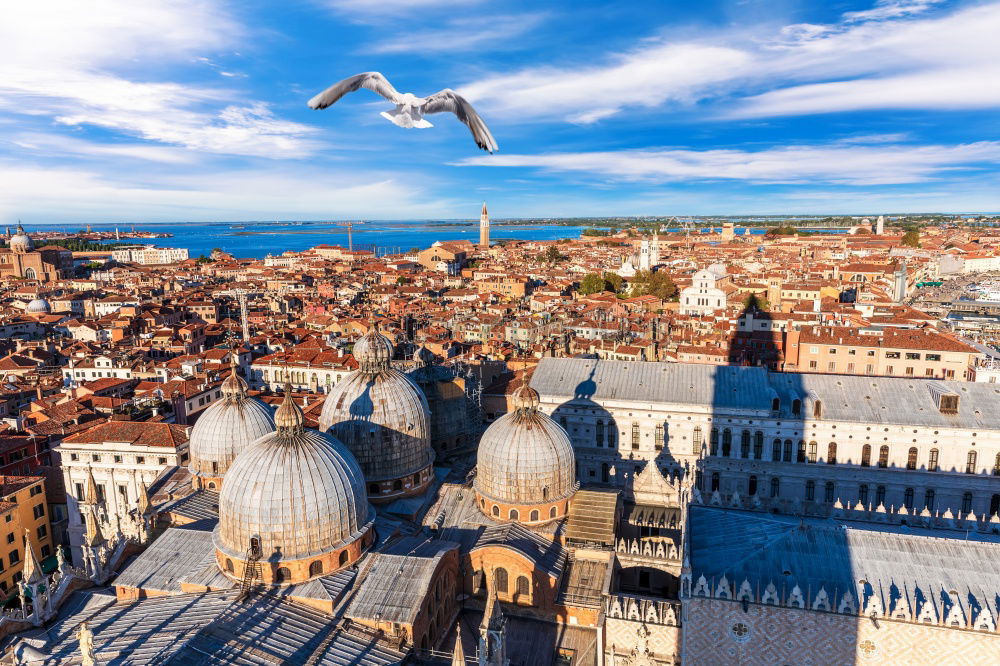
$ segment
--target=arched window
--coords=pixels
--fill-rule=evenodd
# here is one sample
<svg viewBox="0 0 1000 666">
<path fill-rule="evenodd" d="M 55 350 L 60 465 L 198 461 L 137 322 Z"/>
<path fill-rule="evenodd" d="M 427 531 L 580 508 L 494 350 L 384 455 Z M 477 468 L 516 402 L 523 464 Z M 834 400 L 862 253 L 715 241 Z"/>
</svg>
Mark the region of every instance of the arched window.
<svg viewBox="0 0 1000 666">
<path fill-rule="evenodd" d="M 212 473 L 217 475 L 218 471 L 218 462 L 214 460 L 211 464 L 212 468 Z"/>
<path fill-rule="evenodd" d="M 216 489 L 216 485 L 214 481 L 208 483 L 208 489 L 210 490 L 214 490 Z"/>
<path fill-rule="evenodd" d="M 861 464 L 862 467 L 870 467 L 871 451 L 871 445 L 865 444 L 862 449 Z"/>
<path fill-rule="evenodd" d="M 795 398 L 792 402 L 792 414 L 798 416 L 801 412 L 801 400 Z"/>
<path fill-rule="evenodd" d="M 915 470 L 917 466 L 918 451 L 917 447 L 911 447 L 908 451 L 908 455 L 907 460 L 906 469 L 911 470 Z"/>
<path fill-rule="evenodd" d="M 37 275 L 35 270 L 31 267 L 27 267 L 24 272 L 24 277 L 27 279 L 36 279 Z"/>
<path fill-rule="evenodd" d="M 888 445 L 882 445 L 879 452 L 878 467 L 883 468 L 887 468 L 888 464 L 889 454 L 889 449 Z"/>
<path fill-rule="evenodd" d="M 549 492 L 548 486 L 544 486 L 542 489 L 542 494 L 543 500 L 548 500 Z"/>
<path fill-rule="evenodd" d="M 974 449 L 968 452 L 967 458 L 966 473 L 971 474 L 976 474 L 977 457 L 977 453 Z"/>
<path fill-rule="evenodd" d="M 323 565 L 321 561 L 318 560 L 311 563 L 309 569 L 309 576 L 312 577 L 321 575 L 323 572 Z"/>
<path fill-rule="evenodd" d="M 349 551 L 345 549 L 345 550 L 341 551 L 340 555 L 338 560 L 339 566 L 343 567 L 348 563 L 350 555 L 349 556 Z"/>
<path fill-rule="evenodd" d="M 530 593 L 530 583 L 527 577 L 523 576 L 519 576 L 516 581 L 516 593 L 518 597 L 527 597 Z"/>
<path fill-rule="evenodd" d="M 934 511 L 935 496 L 935 492 L 932 488 L 925 491 L 924 505 L 928 511 Z"/>
<path fill-rule="evenodd" d="M 743 430 L 741 436 L 740 456 L 745 459 L 750 457 L 751 435 L 750 430 Z"/>
<path fill-rule="evenodd" d="M 810 441 L 808 447 L 808 463 L 816 463 L 818 455 L 818 444 L 814 441 Z"/>
<path fill-rule="evenodd" d="M 757 494 L 758 478 L 754 475 L 749 476 L 748 489 L 748 495 L 753 496 Z"/>
<path fill-rule="evenodd" d="M 776 397 L 772 399 L 772 406 L 771 408 L 773 412 L 778 412 L 780 409 L 780 399 Z"/>
<path fill-rule="evenodd" d="M 993 494 L 991 498 L 989 516 L 992 516 L 1000 513 L 1000 494 Z"/>
<path fill-rule="evenodd" d="M 519 513 L 517 509 L 510 509 L 509 512 L 509 519 L 512 520 L 518 520 L 519 518 Z"/>
<path fill-rule="evenodd" d="M 378 484 L 374 483 L 370 483 L 368 487 L 368 493 L 371 495 L 375 495 L 380 492 L 380 488 Z"/>
<path fill-rule="evenodd" d="M 508 572 L 503 568 L 497 568 L 494 572 L 494 579 L 496 591 L 499 593 L 508 593 Z"/>
<path fill-rule="evenodd" d="M 529 515 L 530 522 L 535 522 L 539 520 L 539 512 L 536 508 L 536 510 L 532 510 Z"/>
<path fill-rule="evenodd" d="M 771 479 L 770 486 L 770 498 L 778 498 L 780 493 L 780 479 L 776 477 Z"/>
<path fill-rule="evenodd" d="M 719 490 L 720 480 L 719 473 L 713 471 L 711 478 L 711 486 L 710 490 L 714 492 L 715 491 Z"/>
<path fill-rule="evenodd" d="M 654 439 L 654 448 L 657 450 L 662 450 L 666 442 L 665 435 L 665 429 L 663 423 L 658 423 L 655 428 Z"/>
<path fill-rule="evenodd" d="M 993 470 L 993 475 L 996 476 L 1000 475 L 1000 453 L 998 453 L 995 458 Z"/>
<path fill-rule="evenodd" d="M 792 462 L 792 440 L 786 439 L 783 445 L 783 462 Z"/>
<path fill-rule="evenodd" d="M 398 479 L 393 482 L 392 486 L 392 490 L 394 491 L 398 491 L 402 490 L 402 481 Z"/>
<path fill-rule="evenodd" d="M 722 457 L 731 457 L 732 441 L 732 431 L 728 428 L 724 428 L 722 435 Z"/>
<path fill-rule="evenodd" d="M 913 510 L 914 494 L 914 488 L 909 487 L 904 490 L 904 499 L 903 503 L 905 507 L 909 510 Z"/>
<path fill-rule="evenodd" d="M 962 514 L 969 514 L 972 510 L 973 496 L 971 492 L 966 492 L 963 494 L 962 505 Z"/>
<path fill-rule="evenodd" d="M 815 481 L 809 479 L 806 483 L 805 493 L 805 497 L 807 501 L 815 501 Z"/>
<path fill-rule="evenodd" d="M 859 489 L 859 502 L 863 505 L 867 505 L 869 497 L 869 486 L 866 484 L 860 484 Z"/>
<path fill-rule="evenodd" d="M 781 461 L 781 439 L 774 439 L 772 445 L 772 461 Z"/>
<path fill-rule="evenodd" d="M 713 427 L 710 431 L 710 451 L 712 456 L 718 456 L 719 452 L 719 433 L 718 428 Z"/>
<path fill-rule="evenodd" d="M 876 489 L 876 506 L 884 506 L 886 497 L 886 486 L 879 485 Z"/>
<path fill-rule="evenodd" d="M 832 504 L 835 500 L 835 486 L 834 482 L 830 481 L 825 483 L 824 496 L 824 501 L 829 504 Z"/>
<path fill-rule="evenodd" d="M 499 507 L 498 506 L 494 504 L 492 508 L 491 512 L 494 517 L 499 517 L 500 513 Z"/>
<path fill-rule="evenodd" d="M 550 506 L 549 517 L 551 518 L 555 518 L 557 514 L 557 508 L 556 506 L 552 506 L 551 508 Z"/>
<path fill-rule="evenodd" d="M 806 463 L 806 445 L 804 440 L 799 440 L 797 448 L 797 452 L 796 461 L 799 463 Z"/>
<path fill-rule="evenodd" d="M 598 419 L 596 422 L 595 433 L 596 447 L 603 447 L 604 443 L 605 429 L 603 420 Z"/>
<path fill-rule="evenodd" d="M 285 567 L 280 567 L 276 570 L 275 577 L 275 582 L 279 583 L 287 581 L 291 578 L 291 573 L 289 569 Z"/>
<path fill-rule="evenodd" d="M 225 570 L 230 573 L 234 573 L 234 566 L 232 560 L 227 558 L 225 562 Z"/>
<path fill-rule="evenodd" d="M 761 460 L 763 456 L 764 437 L 764 433 L 761 431 L 756 431 L 754 438 L 754 444 L 753 455 L 754 459 Z"/>
<path fill-rule="evenodd" d="M 251 537 L 250 542 L 250 551 L 260 552 L 261 546 L 260 538 L 255 536 L 256 537 Z"/>
<path fill-rule="evenodd" d="M 830 442 L 828 445 L 828 450 L 826 460 L 827 464 L 837 464 L 837 446 L 836 442 Z"/>
<path fill-rule="evenodd" d="M 700 455 L 702 447 L 702 430 L 700 426 L 696 426 L 693 430 L 692 437 L 692 453 L 695 455 Z"/>
<path fill-rule="evenodd" d="M 813 416 L 818 419 L 822 417 L 822 400 L 815 400 L 813 406 Z"/>
</svg>

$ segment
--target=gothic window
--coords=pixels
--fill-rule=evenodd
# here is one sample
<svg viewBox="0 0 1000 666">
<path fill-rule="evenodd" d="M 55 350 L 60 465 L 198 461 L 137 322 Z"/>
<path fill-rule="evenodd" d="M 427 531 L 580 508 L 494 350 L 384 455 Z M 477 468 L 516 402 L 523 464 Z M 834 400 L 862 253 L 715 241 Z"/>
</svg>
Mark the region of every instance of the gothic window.
<svg viewBox="0 0 1000 666">
<path fill-rule="evenodd" d="M 775 498 L 779 497 L 780 491 L 780 479 L 776 477 L 771 479 L 770 486 L 770 497 Z"/>
<path fill-rule="evenodd" d="M 889 449 L 888 445 L 882 445 L 879 452 L 878 467 L 882 468 L 886 468 L 888 465 L 889 453 Z"/>
<path fill-rule="evenodd" d="M 913 510 L 914 494 L 914 488 L 909 487 L 904 490 L 904 506 L 909 510 Z"/>
<path fill-rule="evenodd" d="M 837 464 L 837 446 L 836 442 L 830 442 L 828 445 L 828 449 L 826 461 L 827 464 Z"/>
<path fill-rule="evenodd" d="M 862 449 L 861 464 L 862 467 L 870 467 L 871 451 L 871 445 L 865 444 Z"/>
<path fill-rule="evenodd" d="M 595 430 L 596 434 L 595 438 L 597 447 L 604 447 L 604 436 L 605 432 L 603 420 L 597 420 Z"/>
<path fill-rule="evenodd" d="M 741 441 L 740 456 L 745 459 L 750 457 L 751 434 L 749 430 L 743 430 L 741 437 Z"/>
<path fill-rule="evenodd" d="M 789 439 L 784 441 L 783 450 L 783 462 L 792 462 L 792 441 Z"/>
<path fill-rule="evenodd" d="M 615 430 L 613 422 L 609 422 L 608 426 L 607 435 L 607 444 L 608 448 L 615 448 L 616 444 L 617 431 Z"/>
<path fill-rule="evenodd" d="M 977 452 L 974 450 L 968 452 L 967 458 L 966 473 L 971 474 L 976 474 Z"/>
<path fill-rule="evenodd" d="M 722 435 L 722 457 L 731 457 L 732 441 L 732 431 L 728 428 L 724 428 Z"/>
<path fill-rule="evenodd" d="M 36 279 L 37 275 L 35 271 L 32 267 L 27 267 L 24 272 L 24 277 L 27 279 Z"/>
<path fill-rule="evenodd" d="M 719 490 L 720 478 L 718 472 L 714 472 L 711 477 L 711 486 L 710 490 L 714 492 L 715 491 Z"/>
<path fill-rule="evenodd" d="M 806 483 L 806 497 L 805 497 L 807 501 L 815 501 L 815 482 L 812 480 L 808 480 Z"/>
<path fill-rule="evenodd" d="M 918 450 L 915 446 L 908 449 L 908 454 L 906 468 L 909 470 L 915 470 L 917 466 L 917 462 Z"/>
<path fill-rule="evenodd" d="M 799 440 L 797 448 L 796 462 L 801 463 L 806 463 L 806 446 L 804 440 Z"/>
<path fill-rule="evenodd" d="M 718 456 L 719 434 L 718 428 L 713 427 L 710 432 L 710 451 L 712 456 Z"/>
<path fill-rule="evenodd" d="M 835 486 L 834 482 L 830 481 L 826 482 L 824 492 L 824 502 L 831 504 L 835 501 Z"/>
<path fill-rule="evenodd" d="M 972 508 L 973 496 L 971 492 L 966 492 L 963 494 L 962 505 L 962 513 L 967 514 L 971 512 Z"/>
<path fill-rule="evenodd" d="M 876 506 L 880 505 L 884 506 L 886 497 L 886 486 L 878 485 L 876 491 Z"/>
<path fill-rule="evenodd" d="M 818 446 L 816 441 L 810 441 L 808 447 L 808 463 L 816 463 L 818 454 Z"/>
<path fill-rule="evenodd" d="M 309 576 L 312 577 L 321 575 L 323 572 L 323 566 L 321 561 L 318 560 L 311 563 L 309 569 Z"/>
<path fill-rule="evenodd" d="M 792 411 L 793 415 L 800 415 L 801 411 L 801 402 L 798 398 L 792 401 Z"/>
<path fill-rule="evenodd" d="M 756 431 L 754 438 L 754 442 L 753 457 L 758 460 L 762 459 L 763 455 L 764 437 L 764 433 L 760 431 Z"/>
<path fill-rule="evenodd" d="M 519 576 L 516 581 L 516 594 L 520 597 L 527 597 L 530 593 L 530 584 L 528 578 L 524 576 Z"/>
<path fill-rule="evenodd" d="M 866 484 L 861 484 L 859 487 L 859 500 L 862 505 L 867 505 L 869 496 L 869 486 Z"/>
<path fill-rule="evenodd" d="M 695 455 L 700 455 L 702 446 L 702 431 L 700 426 L 696 426 L 693 430 L 692 439 L 692 453 Z"/>
<path fill-rule="evenodd" d="M 756 476 L 753 475 L 749 477 L 748 488 L 748 495 L 753 496 L 757 493 L 758 480 Z"/>
<path fill-rule="evenodd" d="M 925 493 L 924 504 L 928 511 L 934 511 L 935 495 L 935 491 L 932 489 L 928 489 Z"/>
<path fill-rule="evenodd" d="M 503 568 L 497 568 L 494 572 L 494 577 L 496 592 L 501 593 L 507 593 L 508 589 L 508 572 Z"/>
</svg>

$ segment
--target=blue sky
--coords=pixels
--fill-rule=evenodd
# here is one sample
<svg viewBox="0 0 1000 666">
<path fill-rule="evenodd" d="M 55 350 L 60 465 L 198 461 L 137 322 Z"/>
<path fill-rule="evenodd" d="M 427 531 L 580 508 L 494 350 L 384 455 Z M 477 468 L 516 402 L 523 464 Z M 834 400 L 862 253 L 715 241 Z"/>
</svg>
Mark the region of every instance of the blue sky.
<svg viewBox="0 0 1000 666">
<path fill-rule="evenodd" d="M 256 1 L 48 0 L 6 6 L 0 35 L 0 223 L 202 220 L 475 217 L 483 199 L 496 217 L 772 213 L 855 213 L 1000 210 L 1000 2 L 746 0 L 686 2 L 511 2 L 480 0 L 316 0 Z M 358 91 L 325 111 L 309 111 L 304 102 L 340 77 L 379 70 L 400 90 L 425 95 L 449 86 L 470 98 L 501 145 L 494 156 L 477 150 L 466 128 L 449 115 L 430 116 L 434 129 L 405 131 L 377 115 L 388 104 L 368 91 Z"/>
</svg>

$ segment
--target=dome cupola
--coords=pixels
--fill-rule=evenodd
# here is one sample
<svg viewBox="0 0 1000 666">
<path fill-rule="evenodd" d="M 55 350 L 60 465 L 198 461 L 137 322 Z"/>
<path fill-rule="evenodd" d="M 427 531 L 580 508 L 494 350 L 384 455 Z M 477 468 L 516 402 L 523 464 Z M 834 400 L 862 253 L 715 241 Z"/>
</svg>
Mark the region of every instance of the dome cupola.
<svg viewBox="0 0 1000 666">
<path fill-rule="evenodd" d="M 21 254 L 32 251 L 34 248 L 33 242 L 29 235 L 25 232 L 23 226 L 19 223 L 16 228 L 16 233 L 9 239 L 9 247 L 12 252 Z"/>
<path fill-rule="evenodd" d="M 51 312 L 51 307 L 48 301 L 40 297 L 29 302 L 25 309 L 25 313 L 38 314 L 45 314 Z"/>
<path fill-rule="evenodd" d="M 363 477 L 357 462 L 348 450 L 331 435 L 304 428 L 303 410 L 291 399 L 290 386 L 286 386 L 285 397 L 275 414 L 276 430 L 256 441 L 239 454 L 229 469 L 219 500 L 219 523 L 214 533 L 218 565 L 230 578 L 241 579 L 249 552 L 259 552 L 263 582 L 267 584 L 299 583 L 335 571 L 356 561 L 373 541 L 375 512 L 366 497 Z"/>
<path fill-rule="evenodd" d="M 481 438 L 477 455 L 477 470 L 474 484 L 480 508 L 487 516 L 499 521 L 515 521 L 527 524 L 541 524 L 567 515 L 569 502 L 579 486 L 576 480 L 575 457 L 569 437 L 561 426 L 538 409 L 539 394 L 525 383 L 511 395 L 512 410 L 490 425 Z"/>
</svg>

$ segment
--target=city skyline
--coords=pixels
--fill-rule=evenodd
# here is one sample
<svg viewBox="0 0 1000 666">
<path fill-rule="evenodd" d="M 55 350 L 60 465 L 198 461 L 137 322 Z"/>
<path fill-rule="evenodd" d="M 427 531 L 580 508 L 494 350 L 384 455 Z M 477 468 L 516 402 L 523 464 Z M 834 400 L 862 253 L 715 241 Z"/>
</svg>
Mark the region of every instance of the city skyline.
<svg viewBox="0 0 1000 666">
<path fill-rule="evenodd" d="M 14 56 L 0 66 L 0 215 L 2 223 L 148 222 L 259 219 L 371 219 L 472 218 L 485 198 L 495 217 L 687 214 L 844 213 L 1000 210 L 1000 139 L 991 120 L 1000 104 L 1000 51 L 990 36 L 1000 27 L 1000 3 L 893 1 L 831 4 L 716 2 L 693 9 L 676 2 L 653 8 L 638 5 L 558 4 L 539 11 L 523 3 L 399 0 L 371 5 L 353 0 L 316 0 L 275 11 L 262 4 L 140 2 L 92 8 L 18 6 L 0 31 Z M 320 115 L 307 109 L 304 101 L 336 79 L 364 70 L 382 70 L 401 90 L 428 91 L 453 86 L 480 109 L 501 146 L 497 155 L 476 155 L 463 126 L 442 118 L 430 132 L 400 130 L 377 117 L 378 97 L 362 92 Z"/>
</svg>

